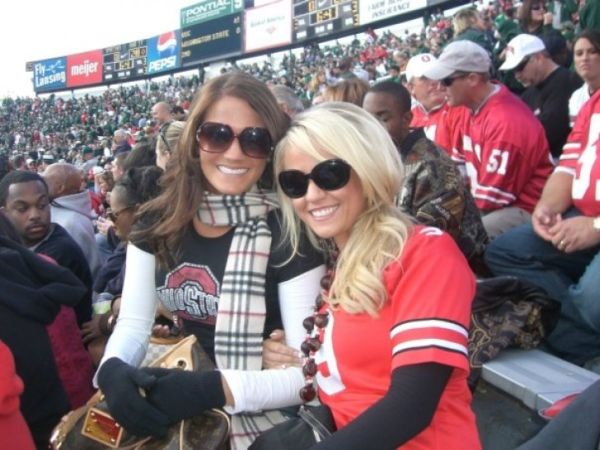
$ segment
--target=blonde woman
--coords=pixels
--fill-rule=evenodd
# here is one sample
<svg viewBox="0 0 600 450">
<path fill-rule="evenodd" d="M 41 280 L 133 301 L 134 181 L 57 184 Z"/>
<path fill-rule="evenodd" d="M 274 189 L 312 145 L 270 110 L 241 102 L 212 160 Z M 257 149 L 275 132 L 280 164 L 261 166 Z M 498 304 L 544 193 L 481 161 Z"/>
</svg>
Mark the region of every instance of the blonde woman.
<svg viewBox="0 0 600 450">
<path fill-rule="evenodd" d="M 312 241 L 338 254 L 328 278 L 322 280 L 323 291 L 314 315 L 303 322 L 309 334 L 303 346 L 305 383 L 302 395 L 306 402 L 314 395 L 313 375 L 317 382 L 320 400 L 331 409 L 338 431 L 314 448 L 323 449 L 401 448 L 406 449 L 479 449 L 480 445 L 468 387 L 467 331 L 475 283 L 466 261 L 451 238 L 437 228 L 415 225 L 408 216 L 394 206 L 394 198 L 402 183 L 402 163 L 392 140 L 378 121 L 360 108 L 347 103 L 329 102 L 314 108 L 298 116 L 275 151 L 275 166 L 286 235 L 294 248 L 301 242 L 301 221 L 307 226 Z"/>
<path fill-rule="evenodd" d="M 159 131 L 158 138 L 156 142 L 156 165 L 166 171 L 166 166 L 177 146 L 180 137 L 183 131 L 186 122 L 178 121 L 171 121 L 162 125 Z"/>
</svg>

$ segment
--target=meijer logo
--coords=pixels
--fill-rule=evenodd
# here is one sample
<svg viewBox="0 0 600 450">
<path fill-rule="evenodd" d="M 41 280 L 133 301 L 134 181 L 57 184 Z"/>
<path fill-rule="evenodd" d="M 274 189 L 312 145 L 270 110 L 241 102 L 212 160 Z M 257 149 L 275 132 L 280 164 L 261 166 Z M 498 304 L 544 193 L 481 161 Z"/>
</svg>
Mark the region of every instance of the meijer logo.
<svg viewBox="0 0 600 450">
<path fill-rule="evenodd" d="M 76 65 L 71 66 L 71 76 L 83 76 L 88 77 L 92 74 L 97 73 L 99 64 L 98 62 L 90 62 L 87 58 L 82 64 Z"/>
</svg>

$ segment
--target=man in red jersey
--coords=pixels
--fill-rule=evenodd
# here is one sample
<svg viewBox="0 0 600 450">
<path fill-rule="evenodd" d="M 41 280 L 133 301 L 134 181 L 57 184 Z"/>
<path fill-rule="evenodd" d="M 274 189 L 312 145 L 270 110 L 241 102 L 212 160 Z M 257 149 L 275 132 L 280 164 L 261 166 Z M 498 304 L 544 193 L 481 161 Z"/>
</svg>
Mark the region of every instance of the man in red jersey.
<svg viewBox="0 0 600 450">
<path fill-rule="evenodd" d="M 516 228 L 495 241 L 488 247 L 485 257 L 489 267 L 495 275 L 509 275 L 525 278 L 543 288 L 561 302 L 561 316 L 556 326 L 546 339 L 546 345 L 551 351 L 572 362 L 597 368 L 600 361 L 600 304 L 598 297 L 600 287 L 600 171 L 600 92 L 596 92 L 581 110 L 564 147 L 559 164 L 546 184 L 542 195 L 533 213 L 532 224 Z"/>
<path fill-rule="evenodd" d="M 462 149 L 454 149 L 452 156 L 457 162 L 464 162 L 473 196 L 483 215 L 483 222 L 489 237 L 493 239 L 512 227 L 530 222 L 532 212 L 541 194 L 545 182 L 553 167 L 543 127 L 526 105 L 503 86 L 492 82 L 489 74 L 491 62 L 487 53 L 481 46 L 469 41 L 456 41 L 446 47 L 438 60 L 427 68 L 424 73 L 429 79 L 439 80 L 445 90 L 449 106 L 465 105 L 471 111 L 462 125 Z"/>
<path fill-rule="evenodd" d="M 433 141 L 451 155 L 454 147 L 462 148 L 461 128 L 462 122 L 468 114 L 468 110 L 462 106 L 450 108 L 446 100 L 445 90 L 441 88 L 438 81 L 430 79 L 424 76 L 425 69 L 436 61 L 436 57 L 428 53 L 413 56 L 407 64 L 405 74 L 407 82 L 406 86 L 416 103 L 412 110 L 413 117 L 410 126 L 414 128 L 423 128 L 428 139 Z"/>
</svg>

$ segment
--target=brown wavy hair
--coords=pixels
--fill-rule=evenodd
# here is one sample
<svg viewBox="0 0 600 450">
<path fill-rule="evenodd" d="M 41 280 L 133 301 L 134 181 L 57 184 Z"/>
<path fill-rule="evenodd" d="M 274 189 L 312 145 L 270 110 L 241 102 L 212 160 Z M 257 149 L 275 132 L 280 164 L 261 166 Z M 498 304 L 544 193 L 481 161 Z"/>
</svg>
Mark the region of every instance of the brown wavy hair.
<svg viewBox="0 0 600 450">
<path fill-rule="evenodd" d="M 273 95 L 266 85 L 249 75 L 237 72 L 222 75 L 211 80 L 198 90 L 191 106 L 189 116 L 180 138 L 177 151 L 173 155 L 161 182 L 162 192 L 160 196 L 144 205 L 140 210 L 138 224 L 132 235 L 132 242 L 142 242 L 153 251 L 161 268 L 172 268 L 179 253 L 184 232 L 192 221 L 201 202 L 207 183 L 201 167 L 196 132 L 212 106 L 225 97 L 234 97 L 244 101 L 261 117 L 271 135 L 274 145 L 283 137 L 289 125 L 289 120 L 279 107 Z M 271 156 L 259 184 L 263 188 L 271 189 L 272 185 L 272 167 Z"/>
</svg>

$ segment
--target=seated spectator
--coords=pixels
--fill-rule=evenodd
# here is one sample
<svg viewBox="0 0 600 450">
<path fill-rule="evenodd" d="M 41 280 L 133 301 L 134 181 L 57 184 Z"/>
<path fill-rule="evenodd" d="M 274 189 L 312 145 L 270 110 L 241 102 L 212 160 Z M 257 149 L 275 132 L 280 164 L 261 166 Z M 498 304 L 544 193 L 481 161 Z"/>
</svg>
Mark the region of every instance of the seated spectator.
<svg viewBox="0 0 600 450">
<path fill-rule="evenodd" d="M 500 70 L 513 71 L 516 78 L 526 89 L 521 96 L 522 100 L 527 104 L 537 118 L 542 123 L 552 156 L 558 160 L 570 130 L 568 104 L 570 96 L 581 84 L 581 79 L 575 74 L 567 69 L 556 64 L 551 58 L 542 40 L 534 35 L 520 34 L 511 40 L 507 47 L 505 62 L 500 66 Z"/>
<path fill-rule="evenodd" d="M 72 308 L 85 296 L 86 289 L 69 270 L 44 260 L 15 241 L 19 237 L 8 219 L 0 212 L 0 329 L 0 340 L 9 347 L 14 356 L 17 374 L 24 381 L 24 390 L 21 399 L 21 410 L 38 449 L 47 449 L 51 432 L 62 416 L 72 408 L 80 407 L 91 396 L 91 362 L 81 343 Z M 21 448 L 15 446 L 17 441 L 11 439 L 11 446 L 2 448 Z M 7 387 L 0 382 L 0 391 Z M 7 369 L 1 364 L 0 371 Z"/>
<path fill-rule="evenodd" d="M 149 140 L 145 139 L 135 144 L 135 145 L 124 161 L 122 167 L 124 172 L 133 167 L 139 167 L 152 166 L 156 165 L 156 139 L 153 138 Z"/>
<path fill-rule="evenodd" d="M 156 159 L 155 164 L 162 169 L 165 170 L 168 163 L 173 153 L 176 149 L 181 135 L 185 126 L 185 122 L 177 121 L 171 121 L 164 125 L 159 132 L 158 138 L 156 141 Z M 126 164 L 128 167 L 129 163 Z"/>
<path fill-rule="evenodd" d="M 99 362 L 104 348 L 105 341 L 104 337 L 110 335 L 117 315 L 116 309 L 99 304 L 107 299 L 113 301 L 121 296 L 125 271 L 126 248 L 137 210 L 144 203 L 157 196 L 160 192 L 159 180 L 163 172 L 160 168 L 153 166 L 129 169 L 116 185 L 111 194 L 111 208 L 106 214 L 114 224 L 114 230 L 120 241 L 117 247 L 100 270 L 94 285 L 94 292 L 100 294 L 94 302 L 94 314 L 91 321 L 83 325 L 82 330 L 83 339 L 86 344 L 94 342 L 92 346 L 94 350 L 93 355 L 95 363 Z"/>
<path fill-rule="evenodd" d="M 429 79 L 424 76 L 425 68 L 437 60 L 432 54 L 424 53 L 412 57 L 407 64 L 405 73 L 407 86 L 416 103 L 412 110 L 411 128 L 423 128 L 427 138 L 433 141 L 451 155 L 454 147 L 462 148 L 461 135 L 462 122 L 466 117 L 468 112 L 464 106 L 450 107 L 447 102 L 445 90 L 441 87 L 439 81 Z"/>
<path fill-rule="evenodd" d="M 275 97 L 280 107 L 283 111 L 287 115 L 292 119 L 299 113 L 304 110 L 304 106 L 302 102 L 292 89 L 286 86 L 280 85 L 274 85 L 269 87 L 271 91 Z"/>
<path fill-rule="evenodd" d="M 547 339 L 548 348 L 563 358 L 578 364 L 583 364 L 590 359 L 600 356 L 600 303 L 597 296 L 600 291 L 600 204 L 600 159 L 596 158 L 599 149 L 600 92 L 596 92 L 580 113 L 561 156 L 559 165 L 549 179 L 533 214 L 532 223 L 512 230 L 496 240 L 489 246 L 485 256 L 489 267 L 495 275 L 512 275 L 524 278 L 545 289 L 550 296 L 561 302 L 561 317 L 556 327 Z"/>
<path fill-rule="evenodd" d="M 63 227 L 80 247 L 88 263 L 93 278 L 102 263 L 96 245 L 93 221 L 96 217 L 92 210 L 91 200 L 87 190 L 81 191 L 81 173 L 73 165 L 65 163 L 57 163 L 49 166 L 44 173 L 43 177 L 47 184 L 51 202 L 51 218 L 53 222 Z"/>
<path fill-rule="evenodd" d="M 89 146 L 84 146 L 81 150 L 81 162 L 78 166 L 78 169 L 82 171 L 85 175 L 96 166 L 98 165 L 98 158 L 94 156 L 94 150 Z"/>
<path fill-rule="evenodd" d="M 425 74 L 428 78 L 439 80 L 446 89 L 449 106 L 464 105 L 470 109 L 470 114 L 463 123 L 462 135 L 463 139 L 462 151 L 453 152 L 453 160 L 464 163 L 472 194 L 483 216 L 483 222 L 489 237 L 493 239 L 512 227 L 529 222 L 534 207 L 538 200 L 545 182 L 552 169 L 548 146 L 543 127 L 523 102 L 515 97 L 503 86 L 491 82 L 489 72 L 491 65 L 490 58 L 483 48 L 469 41 L 457 41 L 448 45 L 437 61 L 426 69 Z"/>
<path fill-rule="evenodd" d="M 493 50 L 493 44 L 485 30 L 486 30 L 486 26 L 480 13 L 474 7 L 469 7 L 460 10 L 454 14 L 453 19 L 454 41 L 467 40 L 476 43 L 487 51 L 490 56 Z"/>
<path fill-rule="evenodd" d="M 363 103 L 364 109 L 382 121 L 400 153 L 404 168 L 403 184 L 399 195 L 396 200 L 406 213 L 414 217 L 421 223 L 439 228 L 449 233 L 455 241 L 475 271 L 484 272 L 482 264 L 483 253 L 488 239 L 478 210 L 460 172 L 447 154 L 426 137 L 422 128 L 410 130 L 411 116 L 410 107 L 411 103 L 408 91 L 401 85 L 392 81 L 384 81 L 370 88 Z"/>
<path fill-rule="evenodd" d="M 88 264 L 82 251 L 79 246 L 59 224 L 51 223 L 50 202 L 48 188 L 46 183 L 40 175 L 22 171 L 14 171 L 5 176 L 0 182 L 0 207 L 17 231 L 24 245 L 34 252 L 48 256 L 54 260 L 60 265 L 70 270 L 83 284 L 87 289 L 87 294 L 74 307 L 77 317 L 77 321 L 80 326 L 91 318 L 91 298 L 92 278 Z"/>
<path fill-rule="evenodd" d="M 187 113 L 181 106 L 177 105 L 172 108 L 171 113 L 173 120 L 178 121 L 185 121 L 187 118 Z"/>
<path fill-rule="evenodd" d="M 129 140 L 130 136 L 128 132 L 122 129 L 114 131 L 112 146 L 111 148 L 113 156 L 117 156 L 123 153 L 129 152 L 131 149 L 131 145 L 129 144 Z"/>
<path fill-rule="evenodd" d="M 356 105 L 360 107 L 361 106 L 365 95 L 369 87 L 368 83 L 356 77 L 355 78 L 347 79 L 336 84 L 327 87 L 323 93 L 322 97 L 322 101 L 326 102 L 330 101 L 343 102 L 348 102 Z"/>
<path fill-rule="evenodd" d="M 276 149 L 274 163 L 279 186 L 286 233 L 295 248 L 301 236 L 299 220 L 307 226 L 313 242 L 324 240 L 332 258 L 331 273 L 322 280 L 323 291 L 317 301 L 315 314 L 304 321 L 310 336 L 302 347 L 305 355 L 305 386 L 301 391 L 304 401 L 312 401 L 318 392 L 320 401 L 331 409 L 338 430 L 312 449 L 383 449 L 406 448 L 475 450 L 481 447 L 466 380 L 469 372 L 467 353 L 467 331 L 475 288 L 474 278 L 463 256 L 452 239 L 438 228 L 414 225 L 410 217 L 395 207 L 394 199 L 402 184 L 402 164 L 396 147 L 381 124 L 363 110 L 347 103 L 325 103 L 298 116 Z"/>
<path fill-rule="evenodd" d="M 153 105 L 151 109 L 152 118 L 156 124 L 160 129 L 164 124 L 169 122 L 173 120 L 171 113 L 171 106 L 166 102 L 162 101 Z"/>
<path fill-rule="evenodd" d="M 574 63 L 575 69 L 579 76 L 583 79 L 584 83 L 581 87 L 572 94 L 569 103 L 569 114 L 572 127 L 581 108 L 600 87 L 600 31 L 596 30 L 585 30 L 576 39 L 574 43 Z"/>
<path fill-rule="evenodd" d="M 549 12 L 546 0 L 523 0 L 522 4 L 518 10 L 518 18 L 519 24 L 523 33 L 535 35 L 548 43 L 547 49 L 555 63 L 562 65 L 565 63 L 565 54 L 566 46 L 565 39 L 558 30 L 553 27 L 553 14 Z"/>
</svg>

